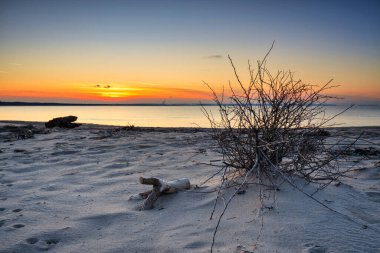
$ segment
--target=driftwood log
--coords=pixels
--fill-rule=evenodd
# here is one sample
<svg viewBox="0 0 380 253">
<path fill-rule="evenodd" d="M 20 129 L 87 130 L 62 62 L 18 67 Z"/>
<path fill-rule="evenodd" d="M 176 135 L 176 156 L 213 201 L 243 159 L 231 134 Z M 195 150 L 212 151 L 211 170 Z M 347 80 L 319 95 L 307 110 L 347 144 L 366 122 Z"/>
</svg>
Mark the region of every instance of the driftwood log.
<svg viewBox="0 0 380 253">
<path fill-rule="evenodd" d="M 180 190 L 190 189 L 190 183 L 189 179 L 185 178 L 169 181 L 164 180 L 157 178 L 148 178 L 140 177 L 139 180 L 141 184 L 152 185 L 153 189 L 145 192 L 139 193 L 137 197 L 141 199 L 145 199 L 140 208 L 140 210 L 148 210 L 153 208 L 156 201 L 160 195 L 165 194 L 174 193 Z M 136 199 L 136 195 L 131 197 Z"/>
<path fill-rule="evenodd" d="M 77 117 L 75 116 L 66 116 L 64 117 L 60 117 L 52 119 L 45 123 L 45 127 L 48 128 L 60 127 L 61 128 L 74 128 L 80 126 L 80 124 L 76 123 L 72 123 L 77 120 Z"/>
</svg>

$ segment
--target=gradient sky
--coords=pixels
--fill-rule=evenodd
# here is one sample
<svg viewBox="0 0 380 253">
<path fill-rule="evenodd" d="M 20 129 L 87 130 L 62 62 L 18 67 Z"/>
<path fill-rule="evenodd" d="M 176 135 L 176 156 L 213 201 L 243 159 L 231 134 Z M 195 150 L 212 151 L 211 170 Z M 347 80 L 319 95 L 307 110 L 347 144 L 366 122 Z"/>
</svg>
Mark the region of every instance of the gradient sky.
<svg viewBox="0 0 380 253">
<path fill-rule="evenodd" d="M 368 102 L 380 102 L 380 0 L 338 1 L 266 0 L 236 1 L 171 1 L 63 0 L 0 0 L 0 100 L 5 101 L 141 103 L 151 102 L 156 103 L 164 100 L 168 103 L 205 101 L 211 97 L 202 80 L 217 88 L 235 79 L 226 55 L 232 56 L 241 76 L 248 77 L 247 60 L 256 61 L 264 56 L 272 42 L 277 41 L 269 59 L 268 67 L 273 70 L 282 69 L 295 71 L 297 77 L 310 84 L 322 84 L 333 78 L 334 84 L 342 85 L 331 92 L 353 100 Z"/>
</svg>

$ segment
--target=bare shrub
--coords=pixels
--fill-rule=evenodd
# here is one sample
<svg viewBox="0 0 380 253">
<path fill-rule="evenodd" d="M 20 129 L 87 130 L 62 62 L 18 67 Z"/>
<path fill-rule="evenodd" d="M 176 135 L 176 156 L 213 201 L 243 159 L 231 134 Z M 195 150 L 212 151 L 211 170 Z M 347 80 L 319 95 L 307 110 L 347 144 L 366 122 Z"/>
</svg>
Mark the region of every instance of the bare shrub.
<svg viewBox="0 0 380 253">
<path fill-rule="evenodd" d="M 203 111 L 211 124 L 213 137 L 217 140 L 225 167 L 219 171 L 222 175 L 222 181 L 218 195 L 225 184 L 234 182 L 237 187 L 235 192 L 226 203 L 214 232 L 213 244 L 221 218 L 233 198 L 237 194 L 248 184 L 249 180 L 257 180 L 256 183 L 260 185 L 260 201 L 263 201 L 261 186 L 269 184 L 273 189 L 277 189 L 279 182 L 286 181 L 309 197 L 330 209 L 324 204 L 314 198 L 312 193 L 306 193 L 294 183 L 293 179 L 302 177 L 307 183 L 317 183 L 317 190 L 324 188 L 346 173 L 350 169 L 339 167 L 337 161 L 344 154 L 344 150 L 350 147 L 356 140 L 349 142 L 342 146 L 340 142 L 330 143 L 325 142 L 330 133 L 324 129 L 333 125 L 333 119 L 344 111 L 334 116 L 327 116 L 326 107 L 329 101 L 338 98 L 325 93 L 333 87 L 332 80 L 321 86 L 311 85 L 295 78 L 294 74 L 289 71 L 283 71 L 271 72 L 266 66 L 267 58 L 273 47 L 273 43 L 272 46 L 262 61 L 258 61 L 255 71 L 248 61 L 249 79 L 249 84 L 243 84 L 230 57 L 230 61 L 235 74 L 238 88 L 234 88 L 230 83 L 229 90 L 232 95 L 226 99 L 224 93 L 219 95 L 206 83 L 213 93 L 213 101 L 217 104 L 220 116 L 217 118 L 203 106 Z"/>
</svg>

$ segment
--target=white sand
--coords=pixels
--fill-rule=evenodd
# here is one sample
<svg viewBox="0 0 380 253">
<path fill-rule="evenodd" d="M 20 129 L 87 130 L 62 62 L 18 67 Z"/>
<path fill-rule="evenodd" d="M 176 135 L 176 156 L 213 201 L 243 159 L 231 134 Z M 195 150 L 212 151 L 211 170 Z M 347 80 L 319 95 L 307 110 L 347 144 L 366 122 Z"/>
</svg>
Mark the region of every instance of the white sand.
<svg viewBox="0 0 380 253">
<path fill-rule="evenodd" d="M 22 140 L 0 141 L 0 252 L 39 252 L 48 250 L 52 252 L 209 252 L 216 219 L 224 204 L 220 200 L 214 220 L 209 220 L 216 194 L 215 190 L 218 184 L 216 180 L 207 183 L 205 188 L 190 190 L 160 197 L 153 210 L 145 211 L 136 211 L 139 202 L 129 200 L 130 195 L 150 189 L 148 185 L 139 185 L 138 178 L 154 176 L 170 180 L 185 177 L 189 178 L 192 184 L 199 184 L 215 172 L 218 168 L 201 163 L 220 163 L 220 156 L 216 151 L 213 141 L 206 132 L 186 129 L 157 129 L 130 131 L 112 131 L 112 127 L 84 125 L 76 129 L 55 129 L 47 134 L 36 134 L 34 138 Z M 285 183 L 280 187 L 275 205 L 268 199 L 266 205 L 275 207 L 264 212 L 262 234 L 258 239 L 262 219 L 256 217 L 259 206 L 257 199 L 257 186 L 251 185 L 245 194 L 237 196 L 224 216 L 216 238 L 214 252 L 380 252 L 380 203 L 380 156 L 373 156 L 366 160 L 355 156 L 352 162 L 345 165 L 361 169 L 352 173 L 353 178 L 344 179 L 340 186 L 332 185 L 316 195 L 318 199 L 347 216 L 371 227 L 366 229 L 324 208 Z M 379 148 L 380 128 L 366 128 L 371 133 L 364 136 L 375 143 L 367 145 Z M 351 135 L 356 134 L 363 129 L 354 128 L 339 130 Z M 227 199 L 234 189 L 230 189 L 225 192 Z M 313 186 L 308 186 L 307 190 L 312 191 Z"/>
</svg>

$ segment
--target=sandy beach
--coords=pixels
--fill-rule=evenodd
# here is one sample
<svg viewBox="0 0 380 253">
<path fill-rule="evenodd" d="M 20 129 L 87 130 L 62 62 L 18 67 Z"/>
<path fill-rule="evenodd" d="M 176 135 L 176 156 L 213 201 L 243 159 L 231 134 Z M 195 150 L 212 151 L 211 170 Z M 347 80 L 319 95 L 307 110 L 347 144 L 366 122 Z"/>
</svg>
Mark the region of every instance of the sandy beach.
<svg viewBox="0 0 380 253">
<path fill-rule="evenodd" d="M 220 181 L 216 177 L 200 187 L 195 188 L 217 171 L 222 161 L 215 142 L 211 137 L 207 129 L 187 128 L 127 128 L 85 124 L 75 129 L 44 129 L 43 123 L 11 122 L 0 122 L 0 253 L 66 252 L 209 252 L 217 218 L 223 207 L 223 201 L 219 201 L 214 219 L 210 218 Z M 362 141 L 358 143 L 361 149 L 370 150 L 364 157 L 354 153 L 341 165 L 352 167 L 353 171 L 338 184 L 333 184 L 315 195 L 317 199 L 346 216 L 350 219 L 329 210 L 304 195 L 286 183 L 282 184 L 273 201 L 269 190 L 263 193 L 268 195 L 265 209 L 259 217 L 258 187 L 252 183 L 244 193 L 235 198 L 224 216 L 216 237 L 214 252 L 380 252 L 380 127 L 330 129 L 332 139 L 337 133 L 355 137 L 364 132 Z M 192 185 L 191 189 L 160 197 L 152 210 L 140 211 L 136 208 L 142 200 L 130 200 L 131 195 L 151 189 L 150 186 L 139 184 L 139 176 L 160 178 L 169 180 L 189 178 Z M 21 136 L 5 126 L 22 126 L 33 124 L 32 134 L 27 131 Z M 226 199 L 233 191 L 233 187 L 223 191 Z M 308 185 L 303 189 L 312 192 L 314 185 Z"/>
</svg>

